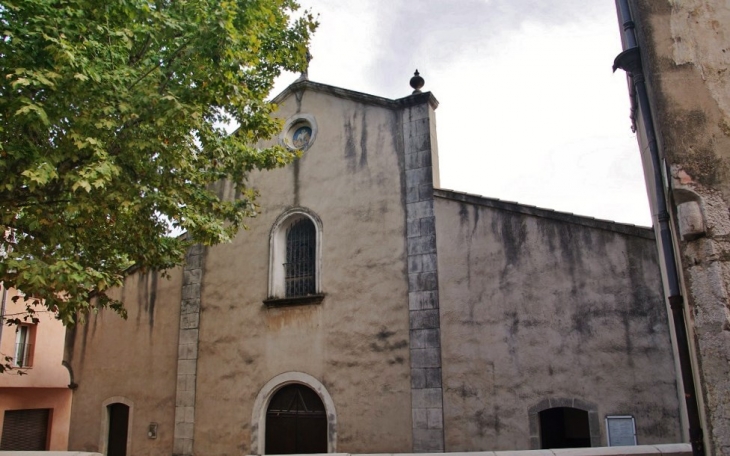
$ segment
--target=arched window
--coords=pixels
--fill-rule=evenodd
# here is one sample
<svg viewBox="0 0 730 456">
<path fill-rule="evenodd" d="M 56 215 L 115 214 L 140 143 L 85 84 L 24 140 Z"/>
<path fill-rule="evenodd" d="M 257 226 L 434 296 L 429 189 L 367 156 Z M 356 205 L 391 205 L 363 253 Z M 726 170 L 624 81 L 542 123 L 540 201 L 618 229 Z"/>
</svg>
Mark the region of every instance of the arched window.
<svg viewBox="0 0 730 456">
<path fill-rule="evenodd" d="M 326 453 L 328 449 L 326 412 L 323 402 L 313 390 L 301 384 L 289 384 L 278 390 L 272 398 L 267 409 L 266 418 L 266 454 L 307 454 Z"/>
<path fill-rule="evenodd" d="M 285 275 L 285 297 L 290 298 L 310 295 L 315 293 L 316 231 L 314 224 L 310 219 L 305 217 L 294 222 L 286 231 L 286 263 L 284 263 Z"/>
<path fill-rule="evenodd" d="M 321 262 L 322 224 L 318 217 L 308 209 L 302 208 L 296 208 L 286 212 L 279 217 L 272 228 L 270 237 L 269 292 L 265 304 L 270 306 L 317 303 L 323 299 L 320 286 Z"/>
</svg>

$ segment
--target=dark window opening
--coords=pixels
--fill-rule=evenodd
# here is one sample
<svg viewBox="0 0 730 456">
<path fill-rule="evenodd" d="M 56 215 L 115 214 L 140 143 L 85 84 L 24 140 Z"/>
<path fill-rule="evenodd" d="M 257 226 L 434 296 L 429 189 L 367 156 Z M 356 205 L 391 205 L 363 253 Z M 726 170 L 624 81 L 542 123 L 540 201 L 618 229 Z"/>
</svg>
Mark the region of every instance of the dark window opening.
<svg viewBox="0 0 730 456">
<path fill-rule="evenodd" d="M 16 338 L 16 345 L 15 350 L 14 365 L 18 367 L 32 367 L 33 355 L 33 347 L 32 343 L 33 335 L 33 327 L 29 325 L 22 325 L 17 327 Z"/>
<path fill-rule="evenodd" d="M 2 433 L 0 443 L 0 450 L 5 451 L 44 451 L 48 449 L 48 435 L 49 423 L 51 416 L 51 409 L 27 409 L 25 410 L 9 410 L 5 411 Z"/>
<path fill-rule="evenodd" d="M 556 407 L 539 412 L 541 449 L 566 448 L 579 448 L 591 446 L 588 413 L 582 410 L 566 407 Z"/>
<path fill-rule="evenodd" d="M 291 224 L 286 233 L 286 256 L 285 271 L 286 297 L 296 297 L 310 295 L 316 293 L 315 280 L 316 238 L 316 230 L 313 222 L 307 218 L 303 218 Z"/>
<path fill-rule="evenodd" d="M 114 403 L 107 406 L 107 411 L 109 419 L 109 425 L 107 449 L 107 456 L 126 456 L 127 452 L 128 423 L 129 421 L 129 407 L 121 403 Z"/>
<path fill-rule="evenodd" d="M 272 397 L 266 416 L 266 437 L 265 450 L 266 454 L 302 454 L 327 453 L 327 421 L 324 405 L 318 395 L 306 386 L 298 384 L 292 384 L 283 387 Z"/>
</svg>

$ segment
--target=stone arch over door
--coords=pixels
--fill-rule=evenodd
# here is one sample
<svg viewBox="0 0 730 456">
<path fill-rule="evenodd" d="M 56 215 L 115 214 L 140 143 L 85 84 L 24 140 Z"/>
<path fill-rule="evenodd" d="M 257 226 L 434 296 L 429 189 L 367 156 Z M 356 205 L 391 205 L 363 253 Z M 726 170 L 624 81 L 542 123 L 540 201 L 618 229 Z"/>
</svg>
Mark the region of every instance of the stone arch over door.
<svg viewBox="0 0 730 456">
<path fill-rule="evenodd" d="M 132 447 L 132 428 L 134 412 L 134 405 L 132 401 L 122 396 L 116 396 L 107 399 L 102 402 L 101 413 L 101 429 L 98 452 L 105 455 L 108 454 L 108 442 L 110 426 L 110 421 L 109 406 L 116 404 L 122 404 L 128 407 L 127 429 L 126 450 L 126 454 L 129 455 L 133 454 Z"/>
<path fill-rule="evenodd" d="M 534 450 L 541 449 L 539 416 L 540 412 L 553 408 L 562 407 L 574 408 L 587 412 L 588 418 L 591 448 L 600 446 L 600 424 L 596 404 L 577 398 L 548 398 L 543 400 L 528 410 L 530 438 L 530 449 Z"/>
<path fill-rule="evenodd" d="M 250 454 L 266 454 L 265 442 L 266 430 L 266 415 L 269 404 L 272 398 L 282 387 L 292 384 L 300 384 L 308 387 L 316 393 L 322 401 L 325 407 L 327 422 L 327 453 L 335 453 L 337 449 L 337 421 L 335 407 L 331 397 L 322 383 L 310 375 L 302 372 L 288 372 L 277 375 L 267 382 L 258 394 L 254 404 L 251 422 L 251 443 Z"/>
</svg>

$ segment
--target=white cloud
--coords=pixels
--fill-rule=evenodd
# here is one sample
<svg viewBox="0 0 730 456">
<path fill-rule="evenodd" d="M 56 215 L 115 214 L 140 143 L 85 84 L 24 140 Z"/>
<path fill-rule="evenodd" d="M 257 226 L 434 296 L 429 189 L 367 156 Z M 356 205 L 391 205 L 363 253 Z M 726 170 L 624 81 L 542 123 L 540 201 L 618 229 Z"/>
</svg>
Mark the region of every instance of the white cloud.
<svg viewBox="0 0 730 456">
<path fill-rule="evenodd" d="M 410 94 L 408 80 L 417 67 L 426 81 L 425 90 L 431 90 L 441 103 L 437 113 L 442 187 L 623 222 L 651 224 L 636 142 L 630 131 L 628 96 L 624 75 L 611 73 L 612 60 L 621 51 L 615 12 L 612 3 L 601 0 L 564 0 L 556 3 L 539 0 L 424 0 L 415 3 L 402 0 L 364 0 L 344 3 L 327 0 L 309 0 L 302 3 L 319 13 L 321 25 L 312 43 L 313 59 L 309 74 L 312 80 L 395 99 Z M 282 89 L 297 76 L 288 75 L 277 88 Z"/>
</svg>

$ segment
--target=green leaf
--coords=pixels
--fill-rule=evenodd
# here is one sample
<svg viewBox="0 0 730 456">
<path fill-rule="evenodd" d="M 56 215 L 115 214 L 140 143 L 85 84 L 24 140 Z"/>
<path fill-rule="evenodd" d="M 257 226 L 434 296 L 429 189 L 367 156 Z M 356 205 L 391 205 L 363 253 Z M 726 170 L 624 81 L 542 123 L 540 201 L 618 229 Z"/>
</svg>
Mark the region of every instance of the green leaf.
<svg viewBox="0 0 730 456">
<path fill-rule="evenodd" d="M 148 270 L 162 270 L 182 264 L 186 248 L 192 243 L 214 244 L 231 240 L 247 217 L 256 216 L 255 192 L 246 188 L 246 176 L 251 170 L 275 168 L 290 162 L 297 154 L 277 146 L 260 149 L 253 146 L 278 134 L 281 124 L 270 116 L 276 107 L 266 101 L 276 76 L 283 70 L 301 71 L 306 63 L 305 51 L 316 24 L 308 13 L 291 17 L 298 4 L 281 0 L 164 2 L 170 7 L 158 8 L 148 1 L 98 2 L 49 2 L 45 0 L 5 0 L 0 10 L 4 40 L 0 40 L 0 53 L 6 76 L 0 80 L 0 233 L 11 233 L 14 240 L 0 263 L 0 281 L 42 301 L 67 325 L 84 320 L 92 309 L 110 307 L 125 316 L 125 308 L 106 293 L 123 282 L 132 265 Z M 211 189 L 227 178 L 240 196 L 235 200 L 221 200 Z M 171 238 L 168 233 L 168 221 L 189 232 L 185 238 Z M 236 135 L 228 136 L 218 121 L 241 125 Z"/>
</svg>

